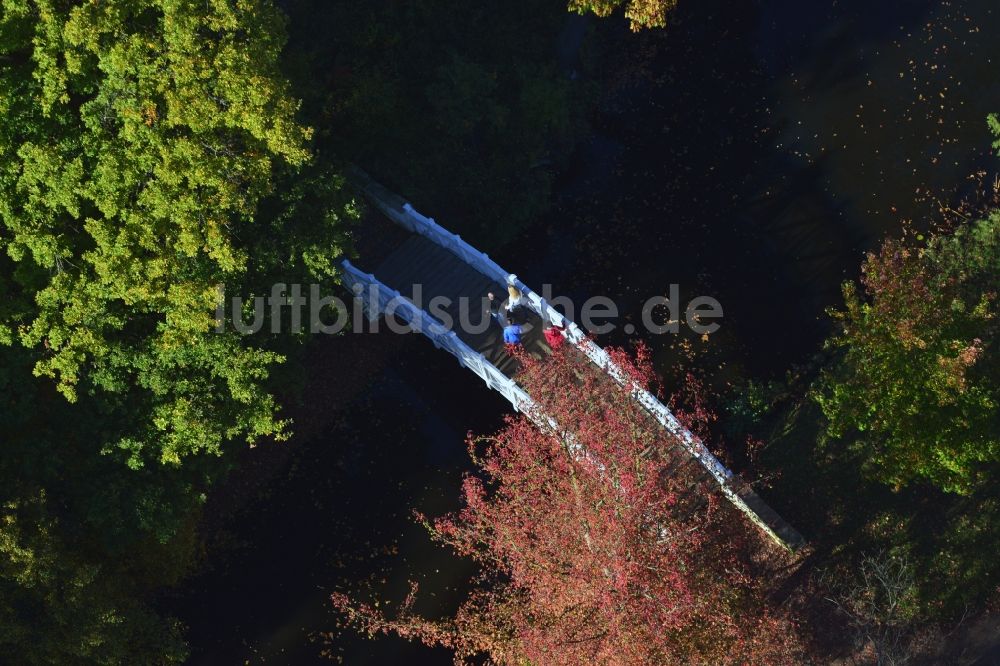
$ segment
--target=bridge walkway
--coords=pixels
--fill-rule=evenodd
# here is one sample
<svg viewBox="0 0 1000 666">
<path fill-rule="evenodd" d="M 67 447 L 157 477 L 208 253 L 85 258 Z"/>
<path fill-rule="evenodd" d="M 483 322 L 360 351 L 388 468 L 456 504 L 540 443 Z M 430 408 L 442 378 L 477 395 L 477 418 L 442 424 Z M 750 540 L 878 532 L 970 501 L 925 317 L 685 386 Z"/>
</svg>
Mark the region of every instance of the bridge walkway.
<svg viewBox="0 0 1000 666">
<path fill-rule="evenodd" d="M 492 291 L 500 302 L 507 298 L 507 286 L 486 276 L 448 250 L 422 236 L 413 235 L 387 256 L 373 273 L 381 282 L 396 290 L 454 331 L 463 342 L 482 354 L 509 378 L 517 373 L 517 362 L 506 350 L 503 340 L 501 325 L 488 314 L 489 306 L 488 293 Z M 520 310 L 527 319 L 522 340 L 524 348 L 533 356 L 540 358 L 551 352 L 542 334 L 543 323 L 539 315 L 525 307 Z M 431 308 L 432 299 L 440 299 L 441 308 Z"/>
<path fill-rule="evenodd" d="M 462 365 L 481 377 L 488 387 L 503 394 L 517 411 L 534 402 L 516 382 L 517 364 L 504 349 L 501 326 L 492 320 L 480 328 L 488 306 L 487 291 L 505 298 L 507 284 L 519 288 L 531 313 L 524 346 L 536 357 L 550 352 L 542 334 L 542 317 L 565 326 L 566 341 L 591 361 L 594 368 L 621 386 L 628 386 L 632 399 L 643 406 L 654 423 L 670 434 L 670 445 L 660 452 L 672 462 L 675 474 L 684 476 L 689 492 L 702 492 L 707 487 L 718 488 L 732 504 L 777 543 L 793 551 L 804 546 L 804 538 L 747 485 L 738 479 L 653 394 L 634 384 L 601 347 L 536 293 L 484 253 L 429 218 L 358 169 L 349 174 L 350 180 L 387 218 L 413 234 L 387 248 L 374 274 L 365 273 L 345 259 L 341 261 L 344 285 L 361 298 L 370 319 L 390 314 L 418 329 L 436 345 L 454 355 Z M 462 325 L 463 298 L 466 304 L 469 327 Z M 434 297 L 448 298 L 443 307 L 435 309 Z"/>
</svg>

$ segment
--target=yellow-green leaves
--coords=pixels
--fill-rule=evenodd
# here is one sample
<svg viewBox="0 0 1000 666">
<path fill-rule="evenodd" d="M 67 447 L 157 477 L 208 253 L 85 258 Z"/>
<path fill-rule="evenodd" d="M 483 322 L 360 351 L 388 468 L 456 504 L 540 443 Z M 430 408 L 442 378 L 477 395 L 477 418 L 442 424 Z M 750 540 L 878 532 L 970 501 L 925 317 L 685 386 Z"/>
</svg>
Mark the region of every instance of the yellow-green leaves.
<svg viewBox="0 0 1000 666">
<path fill-rule="evenodd" d="M 0 197 L 0 246 L 18 268 L 11 277 L 32 306 L 0 314 L 0 341 L 17 339 L 36 354 L 35 375 L 53 379 L 66 399 L 76 400 L 81 390 L 137 394 L 146 405 L 137 410 L 132 463 L 151 456 L 149 447 L 135 442 L 156 443 L 161 461 L 175 463 L 195 451 L 217 451 L 224 440 L 281 434 L 275 401 L 263 387 L 270 366 L 281 360 L 276 354 L 247 346 L 235 333 L 216 334 L 214 316 L 219 283 L 239 284 L 248 274 L 267 275 L 272 263 L 293 254 L 303 271 L 331 274 L 314 244 L 332 239 L 325 220 L 314 234 L 290 241 L 285 257 L 258 252 L 261 200 L 274 194 L 277 173 L 289 176 L 308 161 L 310 130 L 297 121 L 298 104 L 277 66 L 284 39 L 282 14 L 267 0 L 104 0 L 70 5 L 50 0 L 1 0 L 0 45 L 4 54 L 19 54 L 16 65 L 0 70 Z M 295 221 L 279 218 L 269 228 L 281 238 L 281 224 Z"/>
<path fill-rule="evenodd" d="M 634 32 L 646 28 L 661 28 L 666 26 L 669 12 L 676 6 L 677 0 L 569 0 L 569 9 L 579 13 L 592 12 L 598 16 L 606 17 L 624 4 L 625 10 L 625 16 L 629 21 L 630 27 Z"/>
<path fill-rule="evenodd" d="M 949 492 L 969 493 L 986 477 L 987 466 L 1000 460 L 1000 354 L 997 350 L 997 318 L 1000 307 L 1000 213 L 994 213 L 986 219 L 963 226 L 952 235 L 931 238 L 923 248 L 911 248 L 900 242 L 887 242 L 879 254 L 870 255 L 863 266 L 863 296 L 854 284 L 844 285 L 845 311 L 835 314 L 842 331 L 830 340 L 830 347 L 843 355 L 824 373 L 815 396 L 829 421 L 828 435 L 848 438 L 863 457 L 871 474 L 894 487 L 925 480 Z"/>
</svg>

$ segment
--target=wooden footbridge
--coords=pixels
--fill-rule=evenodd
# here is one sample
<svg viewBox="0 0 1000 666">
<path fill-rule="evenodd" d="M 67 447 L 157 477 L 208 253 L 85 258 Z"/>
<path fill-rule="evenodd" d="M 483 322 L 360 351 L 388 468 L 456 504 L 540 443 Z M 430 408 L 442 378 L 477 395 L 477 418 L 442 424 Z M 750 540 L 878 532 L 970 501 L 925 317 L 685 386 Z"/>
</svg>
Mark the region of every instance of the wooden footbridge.
<svg viewBox="0 0 1000 666">
<path fill-rule="evenodd" d="M 363 272 L 346 259 L 341 262 L 344 283 L 363 304 L 365 313 L 372 321 L 383 315 L 401 320 L 456 357 L 461 365 L 478 375 L 492 389 L 502 394 L 517 409 L 538 418 L 531 398 L 516 382 L 516 361 L 505 351 L 501 327 L 489 317 L 487 292 L 493 291 L 502 300 L 510 284 L 521 290 L 528 315 L 524 346 L 535 357 L 550 353 L 542 335 L 543 320 L 564 326 L 566 340 L 577 347 L 592 363 L 618 383 L 629 386 L 632 395 L 662 427 L 675 436 L 685 452 L 697 465 L 683 467 L 710 477 L 728 499 L 773 540 L 794 552 L 804 543 L 802 536 L 775 513 L 754 491 L 741 482 L 652 394 L 631 384 L 624 372 L 574 323 L 566 319 L 513 274 L 507 272 L 486 255 L 424 215 L 357 169 L 350 173 L 350 180 L 380 212 L 411 234 L 380 262 L 372 274 Z"/>
</svg>

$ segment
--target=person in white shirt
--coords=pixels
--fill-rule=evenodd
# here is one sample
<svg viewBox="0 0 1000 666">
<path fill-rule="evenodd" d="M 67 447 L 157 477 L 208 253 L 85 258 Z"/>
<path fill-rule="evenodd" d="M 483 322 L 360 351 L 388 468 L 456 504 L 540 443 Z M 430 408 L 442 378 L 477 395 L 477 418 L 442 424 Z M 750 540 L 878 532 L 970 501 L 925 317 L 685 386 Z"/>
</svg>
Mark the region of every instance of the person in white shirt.
<svg viewBox="0 0 1000 666">
<path fill-rule="evenodd" d="M 517 307 L 523 305 L 523 296 L 521 291 L 513 285 L 508 285 L 508 289 L 509 297 L 505 308 L 509 311 L 513 311 Z"/>
</svg>

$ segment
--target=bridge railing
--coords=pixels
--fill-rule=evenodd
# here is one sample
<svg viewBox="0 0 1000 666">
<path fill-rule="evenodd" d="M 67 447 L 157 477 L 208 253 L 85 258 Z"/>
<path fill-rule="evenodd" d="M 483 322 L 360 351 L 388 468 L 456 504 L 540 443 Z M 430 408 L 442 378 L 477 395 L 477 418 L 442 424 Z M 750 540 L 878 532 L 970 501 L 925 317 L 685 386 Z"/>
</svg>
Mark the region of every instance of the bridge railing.
<svg viewBox="0 0 1000 666">
<path fill-rule="evenodd" d="M 563 438 L 572 454 L 590 459 L 589 452 L 583 449 L 574 438 L 549 416 L 539 411 L 535 402 L 514 380 L 503 373 L 480 353 L 472 348 L 435 318 L 416 306 L 399 292 L 382 283 L 370 273 L 365 273 L 345 259 L 341 263 L 344 285 L 360 298 L 369 319 L 374 320 L 382 316 L 397 316 L 404 321 L 415 331 L 430 339 L 436 347 L 447 351 L 457 358 L 461 366 L 470 369 L 482 379 L 488 387 L 502 394 L 517 411 L 523 412 L 544 429 Z M 712 461 L 722 469 L 712 473 L 719 483 L 724 495 L 777 543 L 788 546 L 782 538 L 746 504 L 727 481 L 729 472 L 686 430 L 666 408 L 647 392 L 633 386 L 632 393 L 669 431 L 676 435 L 688 451 L 711 472 Z M 611 361 L 606 352 L 597 345 L 593 345 L 608 363 L 605 367 L 618 380 L 631 382 Z"/>
<path fill-rule="evenodd" d="M 423 236 L 454 254 L 486 276 L 502 284 L 509 284 L 518 288 L 530 307 L 543 319 L 564 327 L 563 334 L 581 350 L 591 361 L 631 394 L 707 471 L 718 483 L 725 496 L 776 542 L 793 550 L 804 541 L 790 526 L 784 529 L 790 536 L 784 539 L 748 504 L 744 497 L 762 505 L 752 490 L 743 489 L 738 493 L 731 482 L 733 475 L 707 448 L 701 441 L 683 425 L 669 409 L 652 394 L 636 384 L 611 358 L 604 349 L 592 341 L 578 325 L 565 317 L 513 274 L 506 271 L 487 255 L 440 225 L 435 220 L 416 211 L 412 205 L 385 189 L 359 170 L 354 170 L 352 176 L 373 202 L 388 218 L 412 232 Z M 475 361 L 465 352 L 457 353 L 445 345 L 435 342 L 457 356 L 463 365 L 476 371 L 488 385 L 503 393 L 517 410 L 531 399 L 511 381 L 484 358 Z M 500 377 L 476 368 L 483 363 L 488 364 Z"/>
<path fill-rule="evenodd" d="M 469 346 L 438 320 L 414 304 L 397 290 L 392 289 L 380 281 L 372 274 L 361 271 L 346 259 L 340 261 L 343 274 L 342 282 L 362 303 L 368 319 L 373 321 L 382 316 L 397 316 L 406 322 L 414 331 L 422 334 L 433 342 L 437 348 L 446 350 L 457 358 L 461 366 L 470 369 L 482 378 L 488 387 L 500 393 L 511 403 L 515 410 L 523 413 L 544 430 L 563 439 L 572 454 L 589 460 L 603 470 L 604 466 L 579 444 L 573 435 L 564 429 L 551 417 L 540 410 L 535 402 L 526 391 L 494 365 L 482 354 Z"/>
<path fill-rule="evenodd" d="M 469 244 L 458 235 L 446 230 L 432 218 L 422 215 L 407 202 L 398 209 L 391 206 L 379 206 L 389 217 L 408 230 L 421 235 L 450 251 L 483 274 L 499 283 L 513 285 L 521 292 L 527 303 L 542 319 L 563 326 L 566 338 L 572 342 L 597 366 L 603 370 L 616 382 L 629 390 L 631 395 L 695 458 L 718 483 L 722 493 L 743 513 L 775 541 L 785 547 L 794 548 L 799 543 L 790 543 L 782 537 L 750 506 L 732 484 L 733 473 L 721 463 L 695 435 L 679 421 L 669 408 L 652 394 L 634 382 L 628 374 L 617 365 L 606 351 L 591 340 L 577 324 L 565 317 L 513 274 L 506 271 L 487 255 Z M 752 491 L 745 493 L 747 497 L 752 496 Z M 802 538 L 796 534 L 794 538 L 798 541 Z"/>
<path fill-rule="evenodd" d="M 361 271 L 346 259 L 341 262 L 344 285 L 360 298 L 369 319 L 374 320 L 383 315 L 389 316 L 394 315 L 406 322 L 414 331 L 421 333 L 432 341 L 436 347 L 443 349 L 454 355 L 462 366 L 471 370 L 483 379 L 488 387 L 499 392 L 520 412 L 533 403 L 528 394 L 480 353 L 465 343 L 452 331 L 435 318 L 416 306 L 397 291 L 380 282 L 374 275 Z"/>
<path fill-rule="evenodd" d="M 641 404 L 670 432 L 679 438 L 684 445 L 720 483 L 724 483 L 734 475 L 705 447 L 703 443 L 681 424 L 668 408 L 649 392 L 636 385 L 621 368 L 616 365 L 604 349 L 592 341 L 576 323 L 566 318 L 544 299 L 511 273 L 506 272 L 486 254 L 471 246 L 458 235 L 447 231 L 434 220 L 419 213 L 408 203 L 404 203 L 398 220 L 404 227 L 429 239 L 447 249 L 485 275 L 502 284 L 510 284 L 518 288 L 527 303 L 542 319 L 564 327 L 567 339 L 576 344 L 593 363 L 606 372 L 619 384 L 629 388 L 634 398 Z"/>
<path fill-rule="evenodd" d="M 405 228 L 423 236 L 450 251 L 483 274 L 502 284 L 509 284 L 517 287 L 531 308 L 545 320 L 564 327 L 566 337 L 571 341 L 578 344 L 587 342 L 591 348 L 588 356 L 603 368 L 611 361 L 601 348 L 589 341 L 584 331 L 572 321 L 566 318 L 554 308 L 542 297 L 518 279 L 516 275 L 506 271 L 486 254 L 467 243 L 460 236 L 445 229 L 432 218 L 423 215 L 414 209 L 410 203 L 403 203 L 401 213 L 389 216 Z"/>
</svg>

